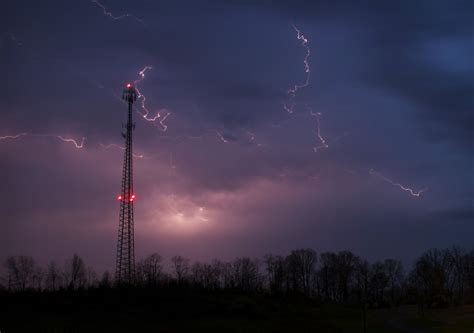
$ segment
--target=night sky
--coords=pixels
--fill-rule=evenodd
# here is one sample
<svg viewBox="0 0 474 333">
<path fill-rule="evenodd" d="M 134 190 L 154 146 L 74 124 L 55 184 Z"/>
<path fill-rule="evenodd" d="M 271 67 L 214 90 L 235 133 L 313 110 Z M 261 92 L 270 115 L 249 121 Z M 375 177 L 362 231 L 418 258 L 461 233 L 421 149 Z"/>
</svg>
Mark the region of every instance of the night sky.
<svg viewBox="0 0 474 333">
<path fill-rule="evenodd" d="M 135 241 L 137 258 L 156 251 L 166 258 L 179 254 L 196 260 L 229 259 L 239 256 L 260 256 L 268 253 L 285 254 L 295 248 L 311 247 L 320 252 L 348 249 L 371 260 L 393 257 L 409 262 L 430 247 L 472 246 L 474 232 L 473 187 L 473 1 L 114 1 L 110 0 L 30 1 L 15 0 L 3 3 L 0 24 L 1 115 L 0 128 L 1 213 L 0 261 L 8 255 L 33 255 L 41 264 L 53 259 L 60 262 L 76 253 L 97 269 L 114 269 L 119 207 L 116 197 L 120 190 L 124 142 L 121 133 L 127 109 L 120 96 L 126 83 L 137 81 L 137 87 L 146 98 L 149 120 L 159 114 L 155 122 L 144 119 L 140 100 L 136 104 L 134 141 L 135 219 Z M 305 73 L 305 58 L 309 49 L 309 73 Z M 292 114 L 284 108 L 293 105 Z"/>
</svg>

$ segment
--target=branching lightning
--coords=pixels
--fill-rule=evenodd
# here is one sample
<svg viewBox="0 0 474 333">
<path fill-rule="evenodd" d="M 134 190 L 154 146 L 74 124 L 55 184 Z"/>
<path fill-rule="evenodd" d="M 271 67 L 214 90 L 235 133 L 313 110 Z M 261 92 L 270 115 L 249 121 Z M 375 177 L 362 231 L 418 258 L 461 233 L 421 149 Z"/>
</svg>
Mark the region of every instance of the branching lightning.
<svg viewBox="0 0 474 333">
<path fill-rule="evenodd" d="M 8 140 L 8 139 L 12 140 L 17 139 L 24 136 L 41 137 L 47 137 L 56 138 L 62 141 L 62 142 L 71 143 L 73 144 L 75 148 L 80 149 L 84 148 L 84 143 L 86 139 L 87 138 L 83 137 L 82 138 L 80 142 L 76 140 L 71 138 L 67 138 L 63 136 L 58 135 L 46 134 L 36 134 L 24 132 L 14 135 L 10 135 L 2 136 L 1 135 L 0 140 Z"/>
<path fill-rule="evenodd" d="M 80 149 L 81 149 L 84 147 L 85 137 L 82 137 L 80 145 L 76 140 L 69 138 L 65 138 L 61 136 L 50 135 L 46 135 L 52 137 L 56 137 L 64 142 L 70 142 L 74 144 L 75 148 Z"/>
<path fill-rule="evenodd" d="M 216 130 L 216 133 L 218 137 L 222 142 L 226 143 L 230 142 L 227 139 L 226 140 L 222 133 Z"/>
<path fill-rule="evenodd" d="M 8 135 L 0 137 L 0 141 L 1 140 L 16 139 L 22 136 L 25 136 L 29 134 L 27 133 L 18 133 L 20 134 L 12 135 Z"/>
<path fill-rule="evenodd" d="M 402 190 L 407 192 L 411 195 L 415 197 L 420 197 L 422 193 L 426 191 L 429 188 L 425 188 L 417 191 L 407 187 L 399 183 L 395 182 L 388 178 L 384 175 L 379 172 L 378 172 L 373 169 L 369 169 L 369 174 L 377 176 L 394 186 L 398 187 Z"/>
<path fill-rule="evenodd" d="M 168 125 L 165 123 L 167 119 L 171 114 L 168 110 L 164 109 L 159 110 L 155 112 L 150 111 L 147 106 L 146 102 L 147 98 L 142 92 L 139 87 L 139 86 L 146 76 L 147 71 L 154 69 L 149 65 L 145 65 L 138 73 L 138 78 L 134 82 L 134 87 L 137 93 L 137 97 L 140 101 L 140 108 L 135 110 L 147 121 L 154 123 L 158 123 L 160 127 L 159 129 L 164 132 L 168 130 Z M 166 138 L 176 141 L 180 139 L 189 139 L 193 140 L 198 139 L 202 139 L 209 134 L 215 132 L 218 138 L 224 143 L 229 143 L 230 141 L 226 139 L 223 133 L 218 130 L 213 130 L 212 129 L 205 131 L 208 132 L 197 136 L 181 136 L 173 138 L 174 137 L 161 137 Z M 250 139 L 250 143 L 256 144 L 258 147 L 263 146 L 262 144 L 255 141 L 255 134 L 247 130 L 246 133 Z M 118 96 L 115 97 L 119 100 Z"/>
<path fill-rule="evenodd" d="M 309 86 L 310 82 L 311 71 L 309 61 L 309 59 L 311 52 L 309 45 L 309 41 L 299 29 L 294 24 L 293 27 L 296 32 L 297 38 L 301 43 L 302 47 L 307 51 L 303 62 L 306 75 L 306 79 L 303 83 L 295 85 L 287 90 L 288 101 L 284 105 L 284 109 L 289 113 L 293 113 L 296 106 L 299 105 L 303 105 L 309 112 L 311 116 L 316 118 L 316 134 L 317 138 L 320 143 L 313 148 L 316 153 L 322 149 L 327 149 L 329 146 L 326 139 L 321 135 L 321 123 L 320 119 L 322 114 L 319 112 L 314 112 L 311 107 L 304 103 L 295 103 L 294 99 L 295 99 L 299 90 Z M 415 197 L 420 197 L 422 193 L 426 191 L 427 188 L 419 190 L 418 191 L 403 185 L 390 179 L 384 175 L 370 168 L 369 174 L 377 176 L 392 185 L 397 187 Z M 343 135 L 332 141 L 335 142 L 350 134 L 345 132 Z"/>
<path fill-rule="evenodd" d="M 320 119 L 322 115 L 320 112 L 314 112 L 308 104 L 304 103 L 296 103 L 294 100 L 297 95 L 298 91 L 303 88 L 308 87 L 310 83 L 311 70 L 310 68 L 309 59 L 311 52 L 309 45 L 309 39 L 305 37 L 303 33 L 294 25 L 292 25 L 293 29 L 295 30 L 297 39 L 301 42 L 302 47 L 306 50 L 305 56 L 303 61 L 306 78 L 304 82 L 300 84 L 296 84 L 291 87 L 287 90 L 288 101 L 284 105 L 284 110 L 291 114 L 293 113 L 297 105 L 303 105 L 309 112 L 311 116 L 316 118 L 316 135 L 319 142 L 314 148 L 313 146 L 313 151 L 317 153 L 322 149 L 330 148 L 326 140 L 321 133 Z"/>
<path fill-rule="evenodd" d="M 165 120 L 172 114 L 168 111 L 163 109 L 156 112 L 155 116 L 149 117 L 151 112 L 147 109 L 146 104 L 146 96 L 142 94 L 138 88 L 138 84 L 144 80 L 146 71 L 154 68 L 148 65 L 143 68 L 143 69 L 139 71 L 139 78 L 134 81 L 135 90 L 137 91 L 137 96 L 140 101 L 141 108 L 143 112 L 136 110 L 146 121 L 153 122 L 158 121 L 161 127 L 160 130 L 165 131 L 168 129 L 168 125 L 164 124 Z M 164 115 L 160 114 L 164 111 Z"/>
<path fill-rule="evenodd" d="M 249 139 L 248 143 L 251 144 L 256 145 L 258 147 L 262 147 L 265 145 L 257 141 L 256 136 L 256 134 L 247 129 L 243 129 L 248 137 Z"/>
<path fill-rule="evenodd" d="M 285 111 L 291 114 L 294 113 L 295 107 L 298 105 L 303 105 L 309 112 L 311 116 L 316 118 L 316 135 L 319 142 L 313 149 L 316 153 L 323 149 L 329 148 L 327 141 L 322 135 L 321 130 L 321 112 L 314 112 L 310 106 L 304 103 L 296 103 L 295 100 L 300 89 L 308 87 L 310 84 L 311 71 L 309 61 L 309 59 L 311 52 L 309 45 L 309 41 L 299 29 L 293 24 L 293 29 L 295 30 L 297 39 L 301 41 L 301 45 L 306 51 L 306 53 L 303 61 L 306 78 L 303 83 L 293 85 L 287 91 L 288 100 L 283 105 Z M 397 187 L 415 197 L 420 197 L 422 193 L 426 191 L 427 188 L 419 190 L 418 191 L 403 185 L 390 179 L 384 175 L 370 168 L 369 173 L 378 177 L 392 185 Z M 350 133 L 346 133 L 334 140 L 334 142 L 348 135 Z"/>
<path fill-rule="evenodd" d="M 3 35 L 8 37 L 5 38 L 7 38 L 17 46 L 22 46 L 22 43 L 18 41 L 18 40 L 14 34 L 10 32 L 4 32 Z M 0 42 L 2 40 L 3 38 L 0 38 Z M 0 44 L 0 46 L 2 46 L 1 43 Z"/>
<path fill-rule="evenodd" d="M 306 53 L 303 62 L 306 75 L 305 83 L 297 84 L 287 90 L 288 100 L 283 106 L 285 110 L 289 113 L 293 113 L 295 105 L 293 101 L 297 95 L 297 91 L 310 85 L 310 76 L 311 72 L 310 70 L 309 59 L 311 52 L 309 45 L 308 46 L 309 41 L 298 28 L 294 25 L 292 25 L 297 35 L 297 39 L 301 41 L 301 44 L 306 51 Z"/>
<path fill-rule="evenodd" d="M 94 3 L 103 10 L 103 14 L 106 16 L 111 17 L 109 18 L 116 20 L 120 20 L 129 17 L 134 19 L 143 24 L 144 22 L 143 20 L 139 18 L 134 15 L 128 13 L 118 16 L 113 15 L 110 11 L 108 11 L 104 5 L 97 0 L 91 0 L 92 3 Z"/>
<path fill-rule="evenodd" d="M 326 139 L 321 135 L 321 129 L 320 122 L 321 112 L 313 112 L 313 110 L 309 108 L 310 112 L 310 115 L 316 118 L 316 133 L 317 137 L 320 142 L 319 145 L 315 146 L 313 149 L 316 153 L 320 150 L 329 148 L 329 144 L 328 146 Z"/>
<path fill-rule="evenodd" d="M 121 150 L 125 150 L 125 147 L 121 146 L 117 144 L 105 144 L 99 143 L 100 146 L 105 149 L 116 148 Z M 132 155 L 134 158 L 138 158 L 143 159 L 141 158 L 146 158 L 145 155 L 132 153 Z"/>
</svg>

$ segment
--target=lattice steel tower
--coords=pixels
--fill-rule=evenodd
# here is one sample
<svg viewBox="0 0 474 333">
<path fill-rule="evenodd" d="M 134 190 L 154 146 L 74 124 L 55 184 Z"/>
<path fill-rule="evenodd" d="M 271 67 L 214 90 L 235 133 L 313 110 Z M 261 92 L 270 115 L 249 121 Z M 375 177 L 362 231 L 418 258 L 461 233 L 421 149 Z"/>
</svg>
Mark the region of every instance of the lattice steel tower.
<svg viewBox="0 0 474 333">
<path fill-rule="evenodd" d="M 133 203 L 135 199 L 135 195 L 133 191 L 133 173 L 132 138 L 132 133 L 135 127 L 132 116 L 133 104 L 137 98 L 137 92 L 131 84 L 127 84 L 126 88 L 123 93 L 123 99 L 128 102 L 128 120 L 126 126 L 126 133 L 121 133 L 125 140 L 124 162 L 121 192 L 117 198 L 120 202 L 120 211 L 118 237 L 116 263 L 116 268 L 115 277 L 117 282 L 121 284 L 133 284 L 135 277 L 135 264 L 134 241 L 134 218 Z"/>
</svg>

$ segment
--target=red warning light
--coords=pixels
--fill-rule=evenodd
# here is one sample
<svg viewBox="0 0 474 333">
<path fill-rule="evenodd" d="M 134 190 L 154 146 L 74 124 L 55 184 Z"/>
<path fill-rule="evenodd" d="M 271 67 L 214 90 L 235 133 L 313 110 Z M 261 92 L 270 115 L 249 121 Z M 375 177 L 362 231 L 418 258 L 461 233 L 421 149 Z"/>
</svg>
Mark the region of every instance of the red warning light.
<svg viewBox="0 0 474 333">
<path fill-rule="evenodd" d="M 122 196 L 120 195 L 118 195 L 117 198 L 117 200 L 122 200 Z"/>
<path fill-rule="evenodd" d="M 135 197 L 135 194 L 132 194 L 130 198 L 130 201 L 134 201 Z"/>
<path fill-rule="evenodd" d="M 126 86 L 127 88 L 131 88 L 132 87 L 131 83 L 128 83 Z"/>
</svg>

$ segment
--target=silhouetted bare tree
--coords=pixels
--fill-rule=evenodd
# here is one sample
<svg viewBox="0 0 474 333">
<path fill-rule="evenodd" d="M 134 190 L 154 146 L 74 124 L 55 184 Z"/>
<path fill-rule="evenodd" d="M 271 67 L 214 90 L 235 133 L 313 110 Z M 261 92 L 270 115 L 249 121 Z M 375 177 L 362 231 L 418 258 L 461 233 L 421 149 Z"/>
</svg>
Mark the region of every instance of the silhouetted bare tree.
<svg viewBox="0 0 474 333">
<path fill-rule="evenodd" d="M 190 263 L 189 259 L 184 258 L 181 256 L 173 256 L 171 260 L 172 260 L 175 277 L 176 277 L 178 284 L 182 284 L 183 281 L 188 277 L 190 266 L 189 261 Z"/>
<path fill-rule="evenodd" d="M 247 257 L 237 258 L 232 262 L 232 274 L 235 286 L 239 289 L 246 292 L 256 290 L 261 288 L 263 280 L 260 274 L 259 269 L 260 264 L 258 260 Z"/>
<path fill-rule="evenodd" d="M 461 303 L 465 301 L 465 290 L 469 283 L 469 279 L 470 265 L 473 258 L 463 248 L 454 246 L 449 249 L 445 250 L 446 261 L 447 261 L 450 269 L 446 270 L 450 273 L 447 278 L 451 304 L 457 304 Z"/>
<path fill-rule="evenodd" d="M 44 277 L 44 273 L 42 268 L 40 267 L 35 267 L 32 278 L 32 285 L 36 290 L 41 291 L 43 287 Z"/>
<path fill-rule="evenodd" d="M 46 273 L 46 286 L 45 284 L 46 289 L 53 291 L 55 291 L 61 287 L 62 285 L 63 279 L 62 279 L 64 274 L 62 273 L 57 265 L 54 261 L 51 261 L 48 266 Z"/>
<path fill-rule="evenodd" d="M 207 289 L 216 289 L 220 287 L 220 283 L 221 269 L 220 265 L 215 265 L 204 263 L 196 262 L 191 269 L 192 276 L 192 280 L 195 285 L 198 285 Z"/>
<path fill-rule="evenodd" d="M 354 277 L 355 282 L 354 289 L 356 294 L 355 297 L 358 303 L 360 303 L 362 310 L 363 328 L 363 332 L 365 333 L 367 328 L 367 309 L 368 297 L 370 289 L 370 267 L 369 263 L 365 260 L 360 259 L 355 262 Z"/>
<path fill-rule="evenodd" d="M 141 260 L 137 265 L 137 280 L 142 283 L 144 283 L 149 286 L 157 286 L 162 275 L 163 266 L 162 265 L 162 258 L 158 253 L 154 253 Z"/>
<path fill-rule="evenodd" d="M 388 284 L 388 278 L 386 274 L 384 265 L 380 262 L 376 262 L 371 266 L 370 279 L 371 293 L 372 299 L 376 305 L 380 305 L 384 303 L 385 297 L 385 292 L 387 288 Z"/>
<path fill-rule="evenodd" d="M 388 291 L 390 299 L 390 304 L 393 306 L 400 302 L 402 285 L 404 278 L 404 272 L 402 263 L 398 260 L 390 259 L 386 259 L 383 263 L 385 274 L 388 280 L 388 286 L 389 290 Z"/>
<path fill-rule="evenodd" d="M 365 260 L 359 260 L 356 265 L 354 272 L 355 284 L 354 289 L 356 293 L 355 297 L 356 297 L 357 301 L 364 304 L 368 302 L 371 285 L 370 284 L 371 272 L 369 263 Z"/>
<path fill-rule="evenodd" d="M 352 253 L 348 251 L 342 251 L 337 254 L 336 258 L 337 268 L 336 268 L 338 279 L 338 289 L 339 299 L 343 302 L 347 302 L 349 295 L 349 291 L 353 276 L 356 265 L 359 259 Z"/>
<path fill-rule="evenodd" d="M 420 308 L 420 314 L 424 317 L 424 310 L 426 305 L 433 305 L 437 303 L 444 302 L 445 298 L 444 291 L 445 276 L 443 266 L 443 256 L 440 250 L 435 249 L 427 252 L 417 259 L 414 268 L 410 274 L 410 282 L 413 286 L 413 290 L 415 290 Z"/>
<path fill-rule="evenodd" d="M 99 283 L 99 286 L 103 288 L 108 288 L 112 286 L 112 280 L 110 272 L 107 269 L 102 275 L 102 277 Z"/>
<path fill-rule="evenodd" d="M 337 254 L 329 252 L 325 252 L 320 254 L 320 268 L 318 272 L 317 271 L 318 277 L 318 289 L 320 289 L 320 294 L 324 300 L 335 301 L 337 296 L 337 281 L 336 277 L 337 267 Z"/>
<path fill-rule="evenodd" d="M 344 251 L 337 253 L 322 253 L 320 257 L 321 263 L 321 267 L 318 275 L 318 279 L 324 298 L 324 299 L 343 302 L 347 302 L 349 297 L 349 293 L 353 280 L 355 269 L 359 260 L 355 255 L 348 251 Z"/>
<path fill-rule="evenodd" d="M 26 256 L 11 256 L 7 258 L 5 263 L 5 267 L 7 271 L 8 288 L 16 290 L 24 291 L 28 288 L 33 286 L 33 282 L 37 268 L 35 263 L 32 257 Z"/>
<path fill-rule="evenodd" d="M 272 293 L 280 294 L 285 290 L 286 268 L 285 258 L 281 256 L 267 255 L 264 258 L 265 267 L 266 267 L 268 286 Z"/>
<path fill-rule="evenodd" d="M 300 249 L 292 251 L 288 257 L 286 258 L 289 282 L 290 282 L 290 290 L 297 292 L 301 292 L 305 295 L 309 296 L 311 289 L 314 276 L 315 275 L 317 259 L 318 259 L 316 251 L 309 249 Z"/>
<path fill-rule="evenodd" d="M 90 288 L 97 287 L 99 283 L 99 280 L 97 274 L 93 268 L 89 266 L 88 268 L 87 266 L 87 286 Z"/>
<path fill-rule="evenodd" d="M 195 262 L 192 266 L 190 260 L 179 256 L 172 257 L 172 276 L 163 270 L 161 256 L 154 252 L 137 263 L 137 283 L 142 286 L 167 288 L 173 277 L 180 287 L 187 280 L 187 288 L 193 288 L 213 290 L 226 289 L 248 293 L 257 292 L 265 289 L 272 294 L 284 295 L 289 292 L 294 292 L 323 301 L 358 304 L 362 307 L 364 317 L 368 306 L 377 307 L 417 301 L 422 315 L 426 306 L 445 306 L 474 301 L 474 251 L 468 252 L 458 246 L 442 250 L 434 249 L 426 252 L 417 259 L 406 278 L 402 264 L 399 260 L 389 259 L 372 264 L 348 251 L 322 253 L 319 257 L 313 249 L 302 249 L 294 250 L 287 256 L 266 255 L 262 262 L 258 259 L 249 257 L 237 258 L 229 262 L 214 260 L 210 263 Z M 53 261 L 43 270 L 35 264 L 33 258 L 25 256 L 8 257 L 4 264 L 6 271 L 5 285 L 12 291 L 39 290 L 46 289 L 52 291 L 65 287 L 71 290 L 82 288 L 107 288 L 112 286 L 112 278 L 106 271 L 99 282 L 96 274 L 90 267 L 86 269 L 84 262 L 76 253 L 71 259 L 66 261 L 62 272 Z M 265 270 L 260 271 L 263 262 Z"/>
<path fill-rule="evenodd" d="M 66 261 L 64 272 L 64 278 L 68 289 L 72 290 L 85 287 L 87 282 L 87 271 L 83 259 L 76 254 L 74 254 L 72 259 Z"/>
<path fill-rule="evenodd" d="M 232 264 L 229 262 L 219 262 L 221 274 L 221 278 L 223 285 L 224 289 L 231 289 L 235 288 L 235 285 L 232 274 Z"/>
</svg>

